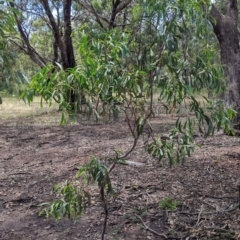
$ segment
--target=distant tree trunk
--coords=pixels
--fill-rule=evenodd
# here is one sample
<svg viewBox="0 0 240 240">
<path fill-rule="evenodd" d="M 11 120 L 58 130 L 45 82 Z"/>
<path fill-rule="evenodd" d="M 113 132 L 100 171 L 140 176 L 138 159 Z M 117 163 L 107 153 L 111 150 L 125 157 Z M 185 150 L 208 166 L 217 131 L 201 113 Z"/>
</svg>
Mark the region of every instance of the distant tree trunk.
<svg viewBox="0 0 240 240">
<path fill-rule="evenodd" d="M 63 38 L 61 35 L 61 30 L 59 25 L 55 20 L 52 12 L 49 5 L 48 0 L 40 0 L 41 3 L 45 11 L 50 23 L 54 38 L 54 42 L 58 48 L 60 52 L 61 59 L 61 63 L 62 65 L 64 70 L 75 67 L 75 58 L 73 48 L 72 40 L 71 36 L 72 32 L 71 23 L 71 9 L 72 1 L 70 0 L 64 0 L 63 3 L 63 24 L 64 22 L 63 29 L 64 27 Z M 67 102 L 68 100 L 70 104 L 73 111 L 75 107 L 75 103 L 77 100 L 75 92 L 72 88 L 67 94 L 68 97 Z"/>
<path fill-rule="evenodd" d="M 220 45 L 221 55 L 221 61 L 223 65 L 224 69 L 225 77 L 227 81 L 227 88 L 224 94 L 223 98 L 227 106 L 231 107 L 238 112 L 234 122 L 239 128 L 240 124 L 240 56 L 239 35 L 239 31 L 237 26 L 238 22 L 238 13 L 237 0 L 228 0 L 226 6 L 226 13 L 222 14 L 213 4 L 210 14 L 214 32 L 218 40 Z"/>
<path fill-rule="evenodd" d="M 63 69 L 66 70 L 70 68 L 74 68 L 76 65 L 71 34 L 72 34 L 71 20 L 71 16 L 72 0 L 62 0 L 62 14 L 63 12 L 62 20 L 59 14 L 59 8 L 55 17 L 54 13 L 50 6 L 55 2 L 52 0 L 40 0 L 39 2 L 44 10 L 46 15 L 45 19 L 46 19 L 48 23 L 47 25 L 51 31 L 53 35 L 53 55 L 52 64 L 57 67 L 57 61 L 61 64 Z M 25 52 L 31 59 L 35 63 L 42 68 L 48 64 L 49 64 L 49 61 L 39 54 L 36 50 L 31 44 L 29 38 L 29 34 L 25 31 L 23 21 L 15 14 L 15 18 L 17 25 L 21 38 L 24 43 L 24 47 L 19 46 L 21 50 Z M 70 103 L 72 110 L 76 107 L 77 95 L 74 89 L 70 89 L 67 94 L 67 99 L 65 100 Z M 9 3 L 11 7 L 18 8 L 17 1 L 10 1 Z M 62 28 L 61 21 L 63 24 L 63 30 Z"/>
</svg>

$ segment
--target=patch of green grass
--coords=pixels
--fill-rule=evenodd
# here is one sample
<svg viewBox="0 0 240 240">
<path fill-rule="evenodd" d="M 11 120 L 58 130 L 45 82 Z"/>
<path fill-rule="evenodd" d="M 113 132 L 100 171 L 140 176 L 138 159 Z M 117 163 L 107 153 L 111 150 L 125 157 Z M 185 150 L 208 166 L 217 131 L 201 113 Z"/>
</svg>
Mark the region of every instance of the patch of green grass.
<svg viewBox="0 0 240 240">
<path fill-rule="evenodd" d="M 176 210 L 177 208 L 180 204 L 179 202 L 170 197 L 168 197 L 164 198 L 161 202 L 160 200 L 159 207 L 160 209 L 165 210 Z"/>
<path fill-rule="evenodd" d="M 224 239 L 233 239 L 234 236 L 229 232 L 226 232 L 222 235 L 224 235 Z"/>
</svg>

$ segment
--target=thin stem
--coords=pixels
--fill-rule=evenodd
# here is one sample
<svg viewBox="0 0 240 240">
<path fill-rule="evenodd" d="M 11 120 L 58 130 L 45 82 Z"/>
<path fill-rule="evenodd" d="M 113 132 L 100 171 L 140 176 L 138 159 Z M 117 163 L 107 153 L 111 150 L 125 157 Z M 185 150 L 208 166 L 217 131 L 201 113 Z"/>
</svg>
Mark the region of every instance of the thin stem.
<svg viewBox="0 0 240 240">
<path fill-rule="evenodd" d="M 127 157 L 134 149 L 138 141 L 139 137 L 139 136 L 135 138 L 134 137 L 134 141 L 132 146 L 131 149 L 122 156 L 120 156 L 120 159 L 123 159 Z"/>
<path fill-rule="evenodd" d="M 102 233 L 101 238 L 101 240 L 104 240 L 104 236 L 106 231 L 107 221 L 108 215 L 108 211 L 107 204 L 105 198 L 104 186 L 101 186 L 101 190 L 100 191 L 101 195 L 101 199 L 103 203 L 105 215 L 104 220 Z"/>
</svg>

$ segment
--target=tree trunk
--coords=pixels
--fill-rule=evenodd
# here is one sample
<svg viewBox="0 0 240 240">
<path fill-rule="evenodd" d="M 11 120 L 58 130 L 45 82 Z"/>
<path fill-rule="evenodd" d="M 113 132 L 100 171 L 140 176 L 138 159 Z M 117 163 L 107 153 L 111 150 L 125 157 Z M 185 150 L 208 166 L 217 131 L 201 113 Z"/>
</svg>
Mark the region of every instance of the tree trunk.
<svg viewBox="0 0 240 240">
<path fill-rule="evenodd" d="M 56 66 L 57 70 L 57 61 L 61 64 L 63 69 L 67 71 L 69 68 L 74 68 L 76 64 L 75 59 L 71 34 L 72 34 L 71 20 L 71 16 L 72 0 L 62 0 L 62 9 L 63 17 L 62 15 L 63 30 L 61 26 L 60 21 L 59 9 L 57 9 L 57 17 L 51 7 L 54 1 L 46 0 L 40 0 L 39 2 L 44 10 L 46 17 L 43 15 L 39 16 L 48 21 L 47 25 L 52 33 L 53 37 L 53 55 L 52 64 Z M 24 28 L 23 20 L 18 17 L 14 12 L 15 19 L 17 24 L 18 30 L 24 44 L 24 47 L 19 46 L 21 50 L 25 52 L 31 59 L 35 63 L 42 68 L 49 64 L 49 61 L 39 54 L 33 46 L 31 45 L 29 37 L 31 34 L 27 33 Z M 74 88 L 67 91 L 67 99 L 65 99 L 71 106 L 72 110 L 75 110 L 75 104 L 77 100 L 77 95 Z M 9 3 L 12 8 L 19 7 L 14 1 L 10 1 Z"/>
<path fill-rule="evenodd" d="M 64 71 L 70 68 L 74 68 L 76 64 L 75 62 L 75 58 L 73 48 L 72 40 L 71 36 L 72 32 L 71 23 L 71 11 L 72 1 L 70 0 L 64 0 L 63 3 L 63 17 L 64 29 L 63 38 L 62 38 L 60 29 L 54 18 L 54 17 L 49 5 L 48 0 L 41 0 L 42 6 L 44 7 L 47 17 L 48 15 L 49 22 L 51 26 L 52 32 L 53 32 L 55 48 L 58 47 L 61 57 L 61 63 L 63 67 Z M 69 89 L 67 93 L 67 100 L 71 106 L 71 110 L 75 110 L 75 104 L 77 100 L 77 97 L 75 92 L 74 89 Z M 55 50 L 54 52 L 56 56 L 54 56 L 55 59 L 57 56 L 57 51 Z"/>
<path fill-rule="evenodd" d="M 212 24 L 214 32 L 218 40 L 220 45 L 221 55 L 221 61 L 224 68 L 224 72 L 227 83 L 227 88 L 224 93 L 223 99 L 224 99 L 226 105 L 233 108 L 237 112 L 237 116 L 235 117 L 234 122 L 236 125 L 240 125 L 240 56 L 239 37 L 239 33 L 237 25 L 238 23 L 238 15 L 237 0 L 228 0 L 226 7 L 226 12 L 227 13 L 223 14 L 213 5 L 210 13 L 212 18 L 211 19 Z"/>
</svg>

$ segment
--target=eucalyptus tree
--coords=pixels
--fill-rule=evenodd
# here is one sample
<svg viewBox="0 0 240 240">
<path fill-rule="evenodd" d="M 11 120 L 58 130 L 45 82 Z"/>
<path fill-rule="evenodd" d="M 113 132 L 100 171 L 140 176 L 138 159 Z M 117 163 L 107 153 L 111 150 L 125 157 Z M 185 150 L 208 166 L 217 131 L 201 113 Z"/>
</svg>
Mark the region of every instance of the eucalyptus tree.
<svg viewBox="0 0 240 240">
<path fill-rule="evenodd" d="M 43 70 L 35 76 L 30 85 L 31 90 L 25 95 L 31 100 L 34 93 L 38 93 L 47 101 L 55 100 L 63 107 L 68 107 L 66 92 L 83 91 L 88 97 L 89 114 L 94 113 L 99 118 L 97 109 L 99 100 L 108 100 L 114 113 L 118 112 L 114 103 L 128 101 L 127 96 L 134 96 L 135 103 L 142 104 L 149 96 L 151 104 L 153 99 L 153 87 L 158 87 L 161 93 L 159 99 L 166 107 L 168 113 L 178 109 L 185 100 L 191 101 L 189 111 L 194 112 L 200 124 L 206 123 L 208 127 L 206 132 L 207 136 L 215 130 L 211 118 L 204 112 L 199 103 L 194 97 L 194 92 L 199 91 L 204 88 L 221 91 L 223 81 L 221 66 L 215 63 L 217 52 L 208 40 L 212 39 L 208 8 L 206 1 L 146 1 L 130 0 L 120 1 L 116 0 L 111 2 L 103 0 L 101 1 L 79 0 L 74 2 L 72 11 L 68 10 L 72 17 L 67 16 L 71 21 L 74 31 L 66 24 L 64 16 L 64 6 L 60 2 L 42 1 L 40 6 L 31 1 L 32 7 L 38 14 L 42 11 L 45 15 L 41 14 L 41 22 L 46 22 L 53 36 L 53 62 L 52 66 L 47 65 L 47 60 L 43 58 L 36 58 L 40 55 L 30 43 L 30 37 L 35 38 L 34 34 L 22 34 L 23 21 L 16 18 L 19 30 L 25 40 L 24 50 L 29 53 L 32 60 L 38 59 L 37 63 L 43 59 Z M 218 110 L 219 116 L 215 116 L 212 120 L 228 126 L 228 119 L 222 116 L 232 116 L 232 111 L 225 111 L 222 102 L 210 102 Z M 78 36 L 79 49 L 73 49 L 73 38 L 77 43 L 76 36 Z M 36 18 L 32 17 L 28 23 L 32 27 L 32 18 L 36 23 Z M 56 64 L 61 70 L 56 72 Z M 69 7 L 72 7 L 71 2 L 67 0 Z M 56 59 L 60 59 L 60 64 L 57 63 Z M 44 33 L 44 23 L 41 27 Z"/>
<path fill-rule="evenodd" d="M 31 43 L 31 37 L 34 36 L 34 33 L 43 34 L 50 34 L 51 40 L 52 40 L 50 44 L 52 48 L 51 60 L 54 65 L 58 62 L 62 65 L 64 69 L 75 66 L 75 62 L 72 48 L 71 37 L 71 27 L 70 23 L 71 15 L 71 1 L 64 1 L 63 3 L 60 1 L 26 1 L 22 0 L 18 1 L 10 1 L 9 3 L 12 8 L 18 10 L 23 14 L 20 16 L 14 14 L 15 19 L 17 27 L 21 40 L 21 42 L 14 41 L 15 44 L 30 57 L 32 61 L 41 67 L 45 66 L 49 63 L 49 59 L 43 56 L 41 51 L 40 53 L 37 48 L 37 44 Z M 40 30 L 35 28 L 41 28 L 42 32 Z M 39 23 L 43 25 L 37 24 Z"/>
<path fill-rule="evenodd" d="M 15 45 L 26 54 L 30 57 L 31 60 L 41 68 L 42 68 L 51 63 L 56 67 L 52 70 L 56 72 L 60 65 L 65 70 L 75 67 L 75 59 L 71 35 L 72 33 L 71 20 L 72 2 L 71 0 L 57 1 L 50 1 L 46 0 L 38 1 L 30 1 L 20 0 L 18 1 L 10 1 L 9 4 L 13 10 L 15 20 L 19 34 L 20 40 L 12 40 Z M 44 50 L 40 52 L 37 46 L 38 44 L 35 39 L 35 33 L 44 35 L 46 40 L 48 36 L 51 40 L 44 43 L 46 44 L 45 48 L 48 48 L 49 53 L 47 57 Z M 73 108 L 76 95 L 73 88 L 66 93 L 66 97 Z M 22 12 L 21 16 L 16 14 L 15 10 Z"/>
<path fill-rule="evenodd" d="M 7 45 L 7 36 L 10 32 L 14 31 L 14 21 L 12 13 L 9 8 L 5 5 L 3 1 L 1 1 L 0 4 L 0 51 L 4 50 Z M 7 59 L 8 55 L 6 53 L 5 55 L 1 52 L 1 63 L 3 63 L 5 59 L 4 60 L 5 56 Z"/>
<path fill-rule="evenodd" d="M 233 110 L 225 107 L 221 100 L 213 101 L 205 98 L 205 107 L 195 95 L 204 89 L 211 89 L 217 92 L 221 92 L 223 80 L 222 66 L 215 62 L 217 51 L 208 40 L 214 36 L 210 34 L 211 28 L 208 9 L 211 5 L 204 0 L 181 0 L 161 1 L 157 0 L 129 1 L 93 1 L 76 1 L 87 14 L 88 23 L 79 29 L 79 45 L 78 49 L 79 61 L 75 68 L 70 71 L 68 77 L 63 70 L 52 76 L 52 81 L 58 80 L 59 90 L 66 78 L 77 84 L 79 83 L 88 97 L 89 116 L 94 116 L 98 121 L 103 119 L 104 103 L 100 104 L 101 99 L 108 98 L 109 89 L 111 89 L 110 109 L 116 119 L 119 113 L 125 114 L 127 124 L 133 140 L 132 146 L 122 155 L 116 150 L 114 155 L 107 159 L 95 157 L 92 161 L 79 169 L 77 177 L 85 176 L 88 183 L 93 182 L 97 183 L 104 208 L 105 216 L 101 240 L 104 239 L 108 212 L 106 194 L 113 194 L 110 175 L 116 164 L 121 164 L 128 155 L 133 151 L 140 136 L 144 136 L 144 144 L 147 152 L 160 161 L 164 159 L 169 159 L 171 165 L 175 163 L 183 163 L 194 149 L 193 134 L 198 130 L 204 137 L 213 134 L 215 129 L 225 128 L 228 133 L 232 133 L 231 120 L 235 114 Z M 67 183 L 67 185 L 57 187 L 56 192 L 61 193 L 62 197 L 51 203 L 51 207 L 43 209 L 44 213 L 52 215 L 58 219 L 66 215 L 75 217 L 83 211 L 87 200 L 86 191 L 79 190 L 74 184 Z M 179 117 L 174 127 L 170 128 L 166 139 L 161 134 L 157 137 L 150 125 L 146 126 L 153 115 L 153 87 L 159 87 L 159 102 L 166 107 L 167 113 L 180 112 L 184 104 L 186 108 L 187 116 Z M 30 84 L 30 90 L 34 91 L 46 88 L 40 93 L 62 97 L 56 92 L 38 83 L 45 83 L 51 72 L 51 68 L 45 68 L 36 75 Z M 141 104 L 150 99 L 149 109 L 141 109 Z M 122 6 L 126 6 L 123 12 L 118 12 Z M 121 102 L 121 105 L 111 103 Z"/>
<path fill-rule="evenodd" d="M 39 1 L 19 0 L 9 1 L 9 5 L 23 14 L 21 16 L 17 15 L 15 11 L 13 11 L 20 39 L 12 39 L 12 42 L 22 51 L 29 56 L 31 60 L 41 68 L 51 65 L 56 66 L 52 69 L 52 73 L 57 72 L 61 67 L 65 72 L 76 67 L 76 61 L 75 52 L 73 44 L 73 35 L 72 27 L 77 28 L 78 23 L 80 25 L 84 23 L 78 21 L 84 19 L 78 15 L 83 12 L 79 7 L 83 8 L 85 5 L 80 2 L 68 0 L 61 1 L 43 0 Z M 79 86 L 76 88 L 72 86 L 63 96 L 70 104 L 72 109 L 74 109 L 79 98 L 79 93 L 82 97 L 81 101 L 84 101 L 84 95 Z M 112 28 L 115 27 L 115 17 L 132 1 L 128 1 L 123 4 L 121 1 L 114 1 L 111 11 L 111 16 L 108 22 L 108 28 Z M 71 81 L 65 83 L 71 86 Z M 44 41 L 45 45 L 42 45 L 41 41 Z M 57 98 L 55 98 L 56 101 L 61 101 Z M 51 89 L 55 89 L 53 85 Z M 76 91 L 77 88 L 81 91 Z M 90 24 L 91 20 L 87 23 Z M 89 6 L 93 8 L 91 4 Z"/>
<path fill-rule="evenodd" d="M 19 85 L 26 81 L 25 80 L 24 76 L 18 69 L 14 68 L 15 63 L 17 59 L 17 55 L 16 48 L 12 45 L 10 36 L 16 33 L 14 26 L 14 18 L 11 9 L 7 5 L 3 0 L 0 4 L 0 91 L 5 90 L 4 91 L 12 93 L 18 91 Z M 1 98 L 0 102 L 2 102 Z"/>
<path fill-rule="evenodd" d="M 225 76 L 227 83 L 227 87 L 223 95 L 224 100 L 227 105 L 233 107 L 237 111 L 237 115 L 235 119 L 235 123 L 239 129 L 240 123 L 240 52 L 239 37 L 238 4 L 238 0 L 225 0 L 225 7 L 222 3 L 221 6 L 222 6 L 219 10 L 218 7 L 213 4 L 210 13 L 211 17 L 210 19 L 213 26 L 213 30 L 219 42 L 220 49 L 221 53 L 221 61 L 223 65 L 224 69 Z"/>
</svg>

